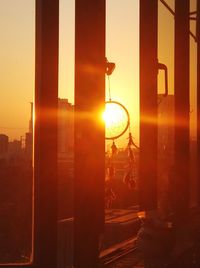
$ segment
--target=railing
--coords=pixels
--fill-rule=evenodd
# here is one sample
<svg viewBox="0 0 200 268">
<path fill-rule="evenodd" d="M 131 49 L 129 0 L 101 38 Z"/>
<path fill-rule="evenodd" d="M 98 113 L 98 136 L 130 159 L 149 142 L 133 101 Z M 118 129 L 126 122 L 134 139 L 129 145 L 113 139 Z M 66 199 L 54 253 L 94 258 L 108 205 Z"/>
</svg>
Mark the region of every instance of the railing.
<svg viewBox="0 0 200 268">
<path fill-rule="evenodd" d="M 108 251 L 110 255 L 110 250 L 120 244 L 120 243 L 124 245 L 125 241 L 133 237 L 137 232 L 140 226 L 140 222 L 137 216 L 137 212 L 133 210 L 118 210 L 118 214 L 115 209 L 112 212 L 106 213 L 105 227 L 105 231 L 103 241 L 102 250 L 100 254 L 100 258 L 106 259 L 107 253 Z M 69 218 L 67 219 L 63 219 L 58 222 L 58 268 L 69 268 L 73 267 L 73 218 Z M 108 259 L 110 258 L 108 255 Z"/>
<path fill-rule="evenodd" d="M 68 268 L 72 267 L 73 263 L 73 218 L 69 218 L 69 219 L 60 220 L 58 224 L 58 268 Z"/>
</svg>

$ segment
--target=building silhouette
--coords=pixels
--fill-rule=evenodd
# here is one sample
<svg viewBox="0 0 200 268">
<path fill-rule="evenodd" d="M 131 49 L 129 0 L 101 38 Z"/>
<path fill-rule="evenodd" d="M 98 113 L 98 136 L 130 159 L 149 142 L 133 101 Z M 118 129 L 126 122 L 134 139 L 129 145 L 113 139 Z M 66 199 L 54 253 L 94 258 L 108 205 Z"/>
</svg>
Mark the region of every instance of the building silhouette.
<svg viewBox="0 0 200 268">
<path fill-rule="evenodd" d="M 58 158 L 61 159 L 73 154 L 74 146 L 74 107 L 70 102 L 69 104 L 68 99 L 58 99 Z"/>
<path fill-rule="evenodd" d="M 8 151 L 8 139 L 9 139 L 7 135 L 3 134 L 0 134 L 0 155 L 3 154 L 7 153 Z"/>
<path fill-rule="evenodd" d="M 25 132 L 25 151 L 26 157 L 30 160 L 32 160 L 33 144 L 33 102 L 30 102 L 31 106 L 31 110 L 29 124 L 29 130 L 26 134 Z"/>
</svg>

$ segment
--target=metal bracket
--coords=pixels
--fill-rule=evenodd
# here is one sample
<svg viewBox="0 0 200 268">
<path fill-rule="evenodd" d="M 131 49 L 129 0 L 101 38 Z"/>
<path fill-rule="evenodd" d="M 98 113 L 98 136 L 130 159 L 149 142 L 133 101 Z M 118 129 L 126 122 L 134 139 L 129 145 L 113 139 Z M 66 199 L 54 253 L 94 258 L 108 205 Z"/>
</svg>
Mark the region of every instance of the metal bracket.
<svg viewBox="0 0 200 268">
<path fill-rule="evenodd" d="M 168 69 L 166 65 L 161 63 L 158 63 L 158 70 L 164 70 L 165 74 L 165 93 L 162 95 L 165 97 L 169 96 L 168 95 Z"/>
<path fill-rule="evenodd" d="M 114 62 L 109 62 L 106 57 L 105 71 L 105 72 L 108 76 L 112 74 L 116 66 Z"/>
</svg>

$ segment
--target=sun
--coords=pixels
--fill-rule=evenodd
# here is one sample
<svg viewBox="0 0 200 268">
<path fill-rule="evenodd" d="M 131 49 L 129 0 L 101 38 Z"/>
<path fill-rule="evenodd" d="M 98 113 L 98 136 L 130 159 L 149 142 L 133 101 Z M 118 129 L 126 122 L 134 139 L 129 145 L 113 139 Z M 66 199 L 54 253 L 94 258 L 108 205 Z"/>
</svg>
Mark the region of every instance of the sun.
<svg viewBox="0 0 200 268">
<path fill-rule="evenodd" d="M 128 112 L 124 106 L 117 102 L 107 102 L 105 106 L 105 110 L 103 113 L 102 117 L 105 122 L 105 134 L 108 139 L 112 139 L 112 137 L 115 137 L 120 135 L 120 134 L 125 132 L 129 124 L 129 116 Z"/>
</svg>

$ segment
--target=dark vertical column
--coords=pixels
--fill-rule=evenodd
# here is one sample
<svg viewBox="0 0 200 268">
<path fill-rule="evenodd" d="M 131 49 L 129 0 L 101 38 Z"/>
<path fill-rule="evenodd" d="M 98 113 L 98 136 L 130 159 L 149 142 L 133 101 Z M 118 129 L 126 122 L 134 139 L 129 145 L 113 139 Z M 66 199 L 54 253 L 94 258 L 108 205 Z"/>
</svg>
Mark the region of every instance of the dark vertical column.
<svg viewBox="0 0 200 268">
<path fill-rule="evenodd" d="M 105 170 L 104 166 L 105 158 L 105 141 L 104 126 L 101 121 L 100 114 L 104 107 L 105 97 L 105 0 L 76 0 L 75 11 L 75 171 L 74 194 L 74 264 L 75 268 L 84 267 L 96 268 L 98 260 L 98 246 L 99 236 L 103 229 L 104 223 L 104 190 Z"/>
<path fill-rule="evenodd" d="M 35 248 L 34 259 L 38 267 L 45 268 L 56 268 L 57 242 L 57 112 L 58 90 L 58 32 L 59 10 L 59 0 L 36 0 L 36 42 L 35 99 L 35 109 L 34 158 L 35 186 L 35 191 L 34 195 L 35 201 Z"/>
<path fill-rule="evenodd" d="M 199 186 L 198 197 L 198 201 L 200 205 L 200 164 L 199 166 L 200 160 L 200 0 L 197 0 L 197 24 L 196 28 L 197 42 L 197 161 L 198 165 L 197 167 Z"/>
<path fill-rule="evenodd" d="M 190 159 L 189 140 L 189 109 L 190 105 L 189 92 L 189 0 L 176 0 L 175 3 L 175 179 L 175 210 L 178 216 L 184 216 L 186 212 L 189 205 L 189 163 Z"/>
<path fill-rule="evenodd" d="M 140 166 L 139 170 L 140 174 L 139 184 L 140 208 L 143 210 L 152 210 L 157 208 L 157 72 L 158 68 L 157 55 L 157 39 L 158 17 L 158 0 L 154 0 L 148 1 L 144 0 L 140 0 Z"/>
</svg>

